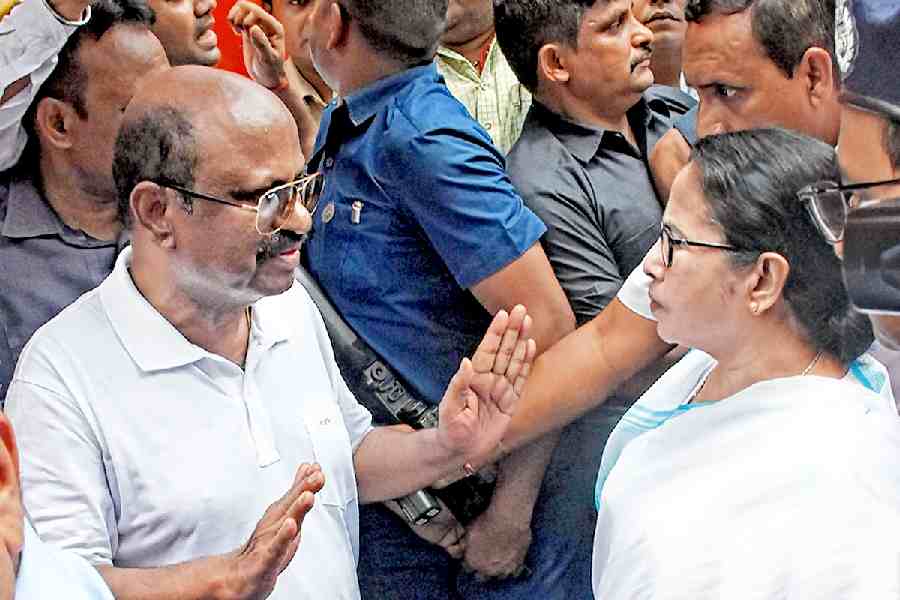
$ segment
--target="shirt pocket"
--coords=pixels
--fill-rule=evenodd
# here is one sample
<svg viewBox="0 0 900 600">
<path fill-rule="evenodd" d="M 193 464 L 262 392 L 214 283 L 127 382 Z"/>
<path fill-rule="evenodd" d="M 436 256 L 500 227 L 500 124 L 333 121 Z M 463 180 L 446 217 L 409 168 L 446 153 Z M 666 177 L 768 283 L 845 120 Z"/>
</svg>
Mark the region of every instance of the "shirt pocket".
<svg viewBox="0 0 900 600">
<path fill-rule="evenodd" d="M 348 432 L 336 406 L 329 406 L 303 416 L 304 425 L 312 447 L 315 461 L 320 465 L 325 478 L 323 489 L 315 495 L 318 503 L 343 508 L 357 499 L 357 490 L 351 445 Z"/>
</svg>

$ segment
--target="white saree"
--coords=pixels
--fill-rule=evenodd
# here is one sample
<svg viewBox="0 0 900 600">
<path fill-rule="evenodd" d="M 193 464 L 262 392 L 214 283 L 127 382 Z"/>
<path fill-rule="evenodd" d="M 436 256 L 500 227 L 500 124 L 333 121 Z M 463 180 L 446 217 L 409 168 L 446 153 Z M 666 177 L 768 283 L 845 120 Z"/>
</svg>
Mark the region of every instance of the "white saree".
<svg viewBox="0 0 900 600">
<path fill-rule="evenodd" d="M 848 378 L 841 380 L 810 376 L 783 378 L 757 384 L 716 403 L 685 404 L 714 362 L 709 356 L 694 350 L 647 391 L 612 435 L 604 452 L 605 474 L 602 468 L 593 562 L 594 593 L 599 600 L 667 599 L 703 600 L 710 599 L 852 599 L 867 600 L 900 598 L 900 422 L 890 401 Z"/>
</svg>

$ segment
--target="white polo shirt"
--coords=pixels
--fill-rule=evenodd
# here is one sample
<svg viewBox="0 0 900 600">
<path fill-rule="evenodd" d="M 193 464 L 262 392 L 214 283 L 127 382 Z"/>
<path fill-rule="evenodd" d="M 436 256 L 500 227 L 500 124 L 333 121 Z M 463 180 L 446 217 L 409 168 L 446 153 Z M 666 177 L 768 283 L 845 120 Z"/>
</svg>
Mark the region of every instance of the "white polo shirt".
<svg viewBox="0 0 900 600">
<path fill-rule="evenodd" d="M 358 554 L 358 506 L 352 454 L 372 427 L 370 414 L 358 404 L 340 376 L 319 311 L 299 284 L 279 296 L 262 299 L 253 306 L 251 336 L 244 369 L 189 342 L 141 296 L 127 270 L 132 250 L 124 250 L 110 276 L 39 330 L 23 350 L 7 396 L 7 410 L 19 439 L 25 505 L 41 538 L 79 553 L 93 563 L 130 567 L 162 566 L 230 551 L 244 544 L 267 507 L 288 490 L 300 463 L 318 461 L 327 480 L 303 526 L 300 548 L 291 565 L 280 576 L 272 600 L 359 598 L 355 561 Z"/>
</svg>

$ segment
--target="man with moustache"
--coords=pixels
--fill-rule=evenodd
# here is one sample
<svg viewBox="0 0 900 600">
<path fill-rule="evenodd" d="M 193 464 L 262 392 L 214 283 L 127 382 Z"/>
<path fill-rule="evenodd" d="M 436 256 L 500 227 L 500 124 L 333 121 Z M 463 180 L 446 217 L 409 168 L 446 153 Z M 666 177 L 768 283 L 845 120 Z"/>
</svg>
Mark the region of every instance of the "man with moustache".
<svg viewBox="0 0 900 600">
<path fill-rule="evenodd" d="M 31 131 L 32 147 L 14 168 L 0 175 L 0 266 L 4 284 L 0 288 L 0 331 L 0 364 L 0 400 L 6 393 L 16 359 L 33 332 L 82 294 L 99 284 L 110 272 L 123 243 L 112 174 L 113 145 L 123 111 L 143 76 L 169 67 L 159 40 L 147 29 L 152 19 L 146 5 L 128 0 L 100 0 L 93 5 L 91 19 L 71 35 L 60 53 L 58 65 L 39 91 L 25 120 Z"/>
<path fill-rule="evenodd" d="M 549 228 L 542 243 L 580 325 L 593 319 L 615 296 L 626 276 L 637 266 L 657 238 L 662 212 L 647 165 L 647 156 L 659 138 L 671 127 L 671 115 L 667 103 L 646 93 L 653 82 L 651 67 L 652 32 L 639 22 L 629 0 L 505 0 L 497 4 L 495 15 L 498 40 L 518 77 L 535 96 L 521 136 L 507 159 L 510 177 L 526 203 Z M 590 557 L 592 546 L 591 527 L 597 516 L 591 504 L 581 501 L 596 475 L 606 437 L 637 396 L 638 391 L 625 390 L 565 430 L 548 470 L 535 508 L 533 561 L 543 567 L 530 592 L 541 597 L 591 597 Z M 470 539 L 466 553 L 478 551 Z"/>
<path fill-rule="evenodd" d="M 839 90 L 840 84 L 833 52 L 834 0 L 742 0 L 735 2 L 724 0 L 689 0 L 686 11 L 688 25 L 683 47 L 682 64 L 687 83 L 699 93 L 700 105 L 695 116 L 687 116 L 661 140 L 651 155 L 650 161 L 660 195 L 666 200 L 673 178 L 688 161 L 690 148 L 687 137 L 765 126 L 779 126 L 801 132 L 832 144 L 836 143 L 840 121 Z"/>
<path fill-rule="evenodd" d="M 340 376 L 321 317 L 293 274 L 320 188 L 314 178 L 298 178 L 304 167 L 294 120 L 276 96 L 242 76 L 203 67 L 174 68 L 148 78 L 126 110 L 116 145 L 114 168 L 122 216 L 133 238 L 109 278 L 37 332 L 22 355 L 8 397 L 8 412 L 22 447 L 22 483 L 27 507 L 38 533 L 61 547 L 72 549 L 96 565 L 117 598 L 254 599 L 359 598 L 355 569 L 358 502 L 383 501 L 478 466 L 494 450 L 510 418 L 535 353 L 534 340 L 526 339 L 532 322 L 522 306 L 497 314 L 479 350 L 478 368 L 492 371 L 475 376 L 472 362 L 463 359 L 443 397 L 438 428 L 415 432 L 371 426 L 371 415 L 355 401 Z M 269 500 L 288 492 L 267 508 Z"/>
<path fill-rule="evenodd" d="M 503 154 L 507 154 L 519 136 L 531 101 L 530 92 L 519 82 L 497 42 L 494 25 L 492 0 L 448 0 L 447 25 L 436 55 L 436 64 L 452 94 L 466 106 L 472 116 L 485 128 L 497 147 Z"/>
</svg>

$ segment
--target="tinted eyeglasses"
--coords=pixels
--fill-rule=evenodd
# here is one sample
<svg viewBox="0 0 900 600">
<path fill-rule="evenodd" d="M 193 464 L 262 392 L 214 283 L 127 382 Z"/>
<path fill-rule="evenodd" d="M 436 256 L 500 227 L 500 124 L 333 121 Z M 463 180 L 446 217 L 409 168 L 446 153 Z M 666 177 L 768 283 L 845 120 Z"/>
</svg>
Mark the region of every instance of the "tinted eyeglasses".
<svg viewBox="0 0 900 600">
<path fill-rule="evenodd" d="M 814 185 L 804 187 L 797 194 L 798 198 L 805 204 L 815 224 L 826 240 L 833 244 L 842 241 L 846 225 L 848 211 L 859 205 L 859 198 L 856 192 L 880 186 L 900 184 L 900 178 L 889 180 L 843 185 L 830 181 L 820 182 Z"/>
<path fill-rule="evenodd" d="M 674 256 L 674 250 L 676 246 L 688 247 L 687 246 L 717 249 L 726 251 L 739 252 L 745 250 L 731 245 L 719 243 L 694 241 L 680 238 L 674 236 L 669 226 L 664 224 L 661 228 L 660 233 L 660 249 L 663 262 L 666 268 L 671 268 Z"/>
<path fill-rule="evenodd" d="M 256 229 L 262 235 L 272 235 L 281 230 L 290 219 L 298 202 L 312 215 L 315 211 L 323 186 L 324 179 L 320 173 L 315 173 L 270 189 L 261 194 L 256 205 L 243 203 L 202 193 L 166 181 L 158 180 L 153 182 L 160 186 L 169 188 L 188 196 L 234 207 L 244 210 L 256 212 Z"/>
</svg>

